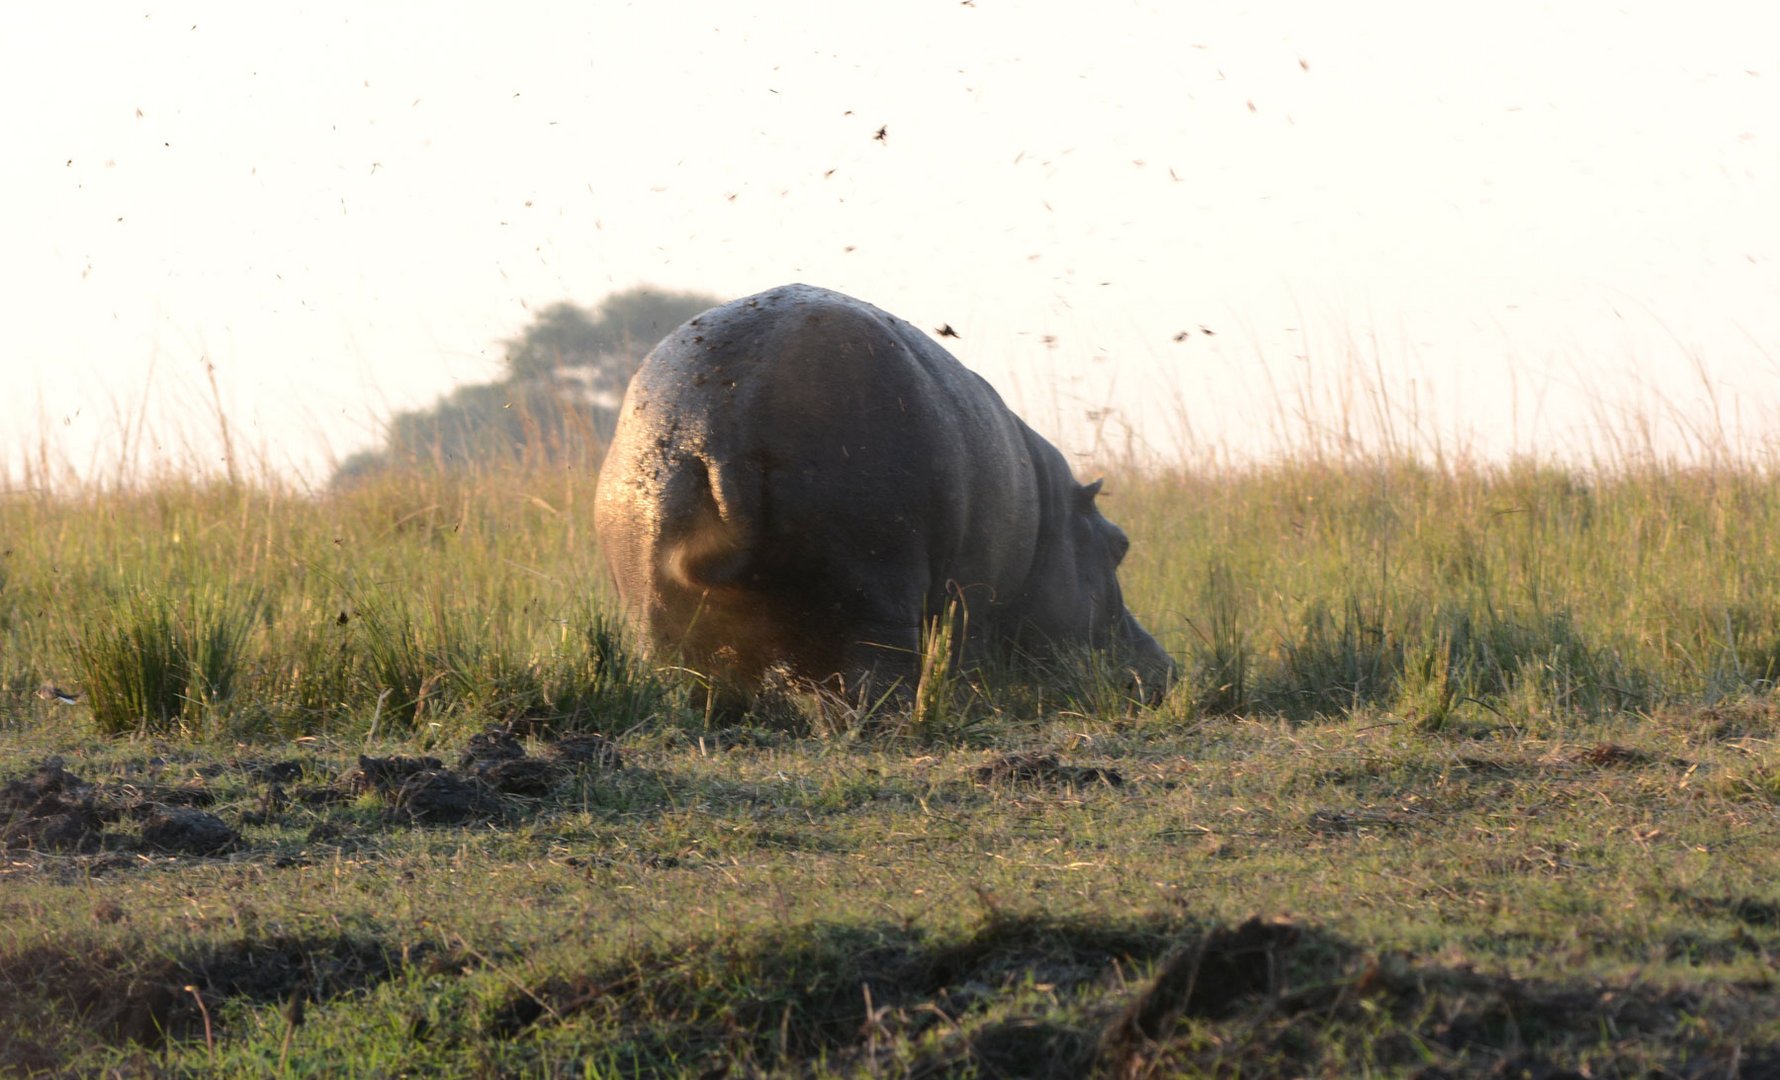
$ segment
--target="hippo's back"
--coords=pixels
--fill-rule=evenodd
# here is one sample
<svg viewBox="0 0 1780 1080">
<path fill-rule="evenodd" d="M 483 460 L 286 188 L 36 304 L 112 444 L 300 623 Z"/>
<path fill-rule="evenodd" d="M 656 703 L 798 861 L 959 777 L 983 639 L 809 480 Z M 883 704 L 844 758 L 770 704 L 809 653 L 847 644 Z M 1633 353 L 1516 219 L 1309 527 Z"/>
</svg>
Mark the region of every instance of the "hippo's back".
<svg viewBox="0 0 1780 1080">
<path fill-rule="evenodd" d="M 653 349 L 630 386 L 600 480 L 595 522 L 628 615 L 653 649 L 728 681 L 748 684 L 776 665 L 813 678 L 912 666 L 922 614 L 942 608 L 949 588 L 1014 589 L 1033 561 L 1036 490 L 1025 430 L 990 387 L 910 324 L 860 301 L 820 288 L 793 284 L 727 304 L 691 319 Z"/>
</svg>

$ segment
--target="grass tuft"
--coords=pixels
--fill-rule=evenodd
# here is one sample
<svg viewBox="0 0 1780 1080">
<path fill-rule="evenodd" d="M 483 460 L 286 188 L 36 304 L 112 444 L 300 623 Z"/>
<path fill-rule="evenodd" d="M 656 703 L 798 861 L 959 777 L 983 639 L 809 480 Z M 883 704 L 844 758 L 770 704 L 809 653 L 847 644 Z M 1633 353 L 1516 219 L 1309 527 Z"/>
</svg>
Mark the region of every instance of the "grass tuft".
<svg viewBox="0 0 1780 1080">
<path fill-rule="evenodd" d="M 195 734 L 206 720 L 221 714 L 230 704 L 243 671 L 248 639 L 259 617 L 260 604 L 257 596 L 240 597 L 223 588 L 199 589 L 181 602 L 162 591 L 141 586 L 125 588 L 119 596 L 82 623 L 75 645 L 76 670 L 86 689 L 95 725 L 104 733 Z"/>
</svg>

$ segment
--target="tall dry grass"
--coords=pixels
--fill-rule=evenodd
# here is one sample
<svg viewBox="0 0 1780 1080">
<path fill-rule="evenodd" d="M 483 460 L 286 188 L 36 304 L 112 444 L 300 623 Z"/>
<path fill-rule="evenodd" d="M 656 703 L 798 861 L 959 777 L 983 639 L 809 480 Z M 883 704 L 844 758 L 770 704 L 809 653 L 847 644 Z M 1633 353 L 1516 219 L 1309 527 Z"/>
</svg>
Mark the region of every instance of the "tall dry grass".
<svg viewBox="0 0 1780 1080">
<path fill-rule="evenodd" d="M 1768 464 L 1707 438 L 1689 455 L 1658 454 L 1650 419 L 1621 427 L 1608 456 L 1587 465 L 1481 461 L 1423 435 L 1378 392 L 1344 392 L 1334 402 L 1369 402 L 1374 413 L 1303 424 L 1295 449 L 1263 464 L 1201 456 L 1192 466 L 1115 462 L 1103 506 L 1135 539 L 1124 575 L 1128 603 L 1182 663 L 1187 679 L 1155 716 L 1164 721 L 1258 712 L 1302 720 L 1379 708 L 1430 726 L 1472 722 L 1535 725 L 1559 713 L 1609 714 L 1768 691 L 1780 673 L 1780 489 Z M 221 470 L 211 458 L 73 483 L 45 465 L 0 501 L 0 685 L 5 723 L 33 722 L 37 688 L 48 681 L 86 693 L 84 716 L 102 730 L 428 733 L 493 721 L 605 727 L 644 722 L 680 701 L 673 682 L 645 669 L 623 645 L 590 516 L 595 473 L 585 456 L 515 456 L 490 465 L 417 460 L 320 491 L 302 487 L 231 449 Z M 1104 677 L 1089 671 L 1061 695 L 974 696 L 978 706 L 1003 717 L 1052 708 L 1111 708 Z M 1279 405 L 1282 427 L 1322 406 L 1308 399 Z M 937 727 L 977 731 L 981 717 L 966 710 Z M 928 694 L 918 712 L 929 718 L 953 705 Z M 218 396 L 213 422 L 228 431 Z"/>
</svg>

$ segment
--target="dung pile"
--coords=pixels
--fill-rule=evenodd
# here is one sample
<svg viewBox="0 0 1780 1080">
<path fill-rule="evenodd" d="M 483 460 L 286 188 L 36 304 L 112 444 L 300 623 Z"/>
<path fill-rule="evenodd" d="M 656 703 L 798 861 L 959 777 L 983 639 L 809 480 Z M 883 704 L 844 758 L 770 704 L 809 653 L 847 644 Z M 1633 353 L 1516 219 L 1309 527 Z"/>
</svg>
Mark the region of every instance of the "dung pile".
<svg viewBox="0 0 1780 1080">
<path fill-rule="evenodd" d="M 417 822 L 448 823 L 499 818 L 503 812 L 499 795 L 541 800 L 578 772 L 589 768 L 618 769 L 619 753 L 609 741 L 598 735 L 571 735 L 546 745 L 539 756 L 531 756 L 510 728 L 491 727 L 469 739 L 454 770 L 438 758 L 395 756 L 380 758 L 361 755 L 356 767 L 342 776 L 336 787 L 352 795 L 375 791 L 397 813 Z"/>
<path fill-rule="evenodd" d="M 82 852 L 97 850 L 103 831 L 104 819 L 92 785 L 85 784 L 65 769 L 61 758 L 50 758 L 26 775 L 8 782 L 0 791 L 0 848 Z"/>
<path fill-rule="evenodd" d="M 210 855 L 223 853 L 238 844 L 241 836 L 216 815 L 198 808 L 214 800 L 207 789 L 197 786 L 141 789 L 126 783 L 89 783 L 67 770 L 61 758 L 49 758 L 22 777 L 15 778 L 0 788 L 0 848 L 69 853 L 89 853 L 105 848 L 133 847 L 164 853 Z M 128 819 L 142 823 L 138 838 L 106 834 L 106 827 Z"/>
</svg>

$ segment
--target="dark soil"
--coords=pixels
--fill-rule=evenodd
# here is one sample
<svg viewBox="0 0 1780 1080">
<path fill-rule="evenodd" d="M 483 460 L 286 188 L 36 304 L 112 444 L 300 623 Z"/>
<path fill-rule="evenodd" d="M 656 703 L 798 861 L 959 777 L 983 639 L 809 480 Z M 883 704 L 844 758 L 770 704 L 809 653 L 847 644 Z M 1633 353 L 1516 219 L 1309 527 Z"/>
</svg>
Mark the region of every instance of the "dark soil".
<svg viewBox="0 0 1780 1080">
<path fill-rule="evenodd" d="M 568 770 L 553 760 L 528 757 L 519 739 L 509 728 L 491 727 L 482 733 L 472 736 L 460 758 L 460 768 L 477 781 L 502 794 L 534 798 L 546 797 L 568 774 Z"/>
</svg>

